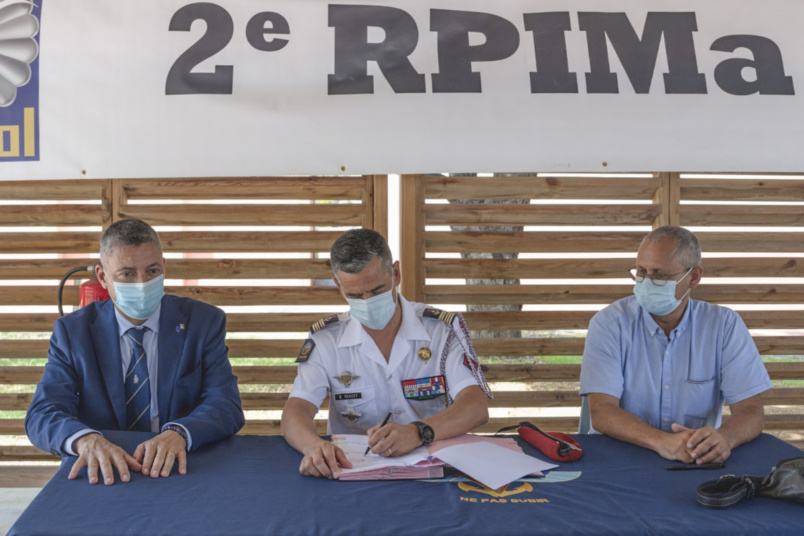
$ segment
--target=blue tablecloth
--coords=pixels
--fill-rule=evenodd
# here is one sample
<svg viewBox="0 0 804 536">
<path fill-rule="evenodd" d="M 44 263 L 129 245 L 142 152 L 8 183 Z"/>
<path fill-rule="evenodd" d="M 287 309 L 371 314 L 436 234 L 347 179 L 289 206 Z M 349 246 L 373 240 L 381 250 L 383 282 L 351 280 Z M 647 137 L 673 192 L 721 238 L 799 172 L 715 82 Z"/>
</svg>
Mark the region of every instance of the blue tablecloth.
<svg viewBox="0 0 804 536">
<path fill-rule="evenodd" d="M 205 534 L 244 535 L 395 535 L 408 533 L 433 535 L 604 534 L 726 534 L 804 534 L 804 509 L 801 505 L 758 497 L 727 510 L 711 510 L 698 506 L 695 499 L 697 485 L 725 473 L 765 475 L 779 459 L 804 455 L 801 451 L 767 434 L 733 452 L 724 471 L 667 471 L 668 462 L 650 451 L 598 435 L 577 437 L 586 452 L 580 461 L 560 466 L 559 471 L 581 471 L 581 475 L 572 481 L 551 483 L 513 482 L 501 497 L 473 483 L 401 481 L 371 482 L 339 482 L 302 477 L 297 471 L 301 456 L 280 437 L 239 436 L 204 448 L 189 457 L 188 474 L 155 479 L 136 474 L 129 483 L 90 486 L 85 479 L 70 481 L 66 478 L 74 459 L 68 459 L 11 529 L 11 535 L 201 535 Z M 109 432 L 106 436 L 131 451 L 148 434 Z"/>
</svg>

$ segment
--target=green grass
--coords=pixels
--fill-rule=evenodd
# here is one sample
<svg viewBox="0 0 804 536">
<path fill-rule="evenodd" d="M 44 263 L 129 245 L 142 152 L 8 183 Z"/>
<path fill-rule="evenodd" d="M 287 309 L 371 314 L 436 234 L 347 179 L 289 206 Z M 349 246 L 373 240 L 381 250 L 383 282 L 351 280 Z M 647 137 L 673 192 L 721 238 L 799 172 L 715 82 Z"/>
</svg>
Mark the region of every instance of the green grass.
<svg viewBox="0 0 804 536">
<path fill-rule="evenodd" d="M 22 359 L 0 358 L 0 367 L 25 366 L 44 366 L 48 360 L 45 358 L 34 358 Z"/>
<path fill-rule="evenodd" d="M 543 363 L 550 364 L 581 364 L 582 356 L 541 356 L 540 358 Z"/>
<path fill-rule="evenodd" d="M 51 333 L 47 332 L 0 332 L 0 339 L 7 340 L 45 340 L 50 339 Z"/>
<path fill-rule="evenodd" d="M 231 366 L 284 366 L 293 365 L 295 362 L 295 358 L 230 358 Z"/>
<path fill-rule="evenodd" d="M 804 356 L 763 356 L 763 362 L 767 363 L 786 362 L 800 362 L 804 360 Z M 804 380 L 772 380 L 773 387 L 804 387 Z"/>
</svg>

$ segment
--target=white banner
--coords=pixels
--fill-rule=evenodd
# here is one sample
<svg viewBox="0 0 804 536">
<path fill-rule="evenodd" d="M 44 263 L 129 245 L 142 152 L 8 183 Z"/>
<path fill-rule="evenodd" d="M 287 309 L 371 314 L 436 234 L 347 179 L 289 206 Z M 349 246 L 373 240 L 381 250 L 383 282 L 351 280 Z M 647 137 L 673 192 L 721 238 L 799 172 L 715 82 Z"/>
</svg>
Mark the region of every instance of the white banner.
<svg viewBox="0 0 804 536">
<path fill-rule="evenodd" d="M 328 2 L 321 0 L 36 0 L 0 0 L 0 179 L 24 179 L 301 175 L 444 172 L 745 171 L 803 171 L 804 109 L 804 4 L 798 0 L 496 0 L 424 0 Z"/>
</svg>

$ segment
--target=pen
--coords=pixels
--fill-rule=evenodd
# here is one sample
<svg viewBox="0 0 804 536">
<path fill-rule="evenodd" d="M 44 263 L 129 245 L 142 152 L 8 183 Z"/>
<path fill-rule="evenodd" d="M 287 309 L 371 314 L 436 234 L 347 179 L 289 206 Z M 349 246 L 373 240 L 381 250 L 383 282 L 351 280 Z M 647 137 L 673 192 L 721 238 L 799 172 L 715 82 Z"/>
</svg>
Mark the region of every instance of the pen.
<svg viewBox="0 0 804 536">
<path fill-rule="evenodd" d="M 389 411 L 388 415 L 385 418 L 380 426 L 380 428 L 386 424 L 387 424 L 392 414 L 392 411 Z M 370 449 L 368 446 L 364 454 L 365 455 L 367 455 L 369 453 Z"/>
<path fill-rule="evenodd" d="M 726 464 L 722 462 L 718 463 L 710 463 L 698 464 L 694 463 L 686 464 L 678 464 L 667 467 L 668 470 L 703 470 L 718 469 L 725 468 Z"/>
</svg>

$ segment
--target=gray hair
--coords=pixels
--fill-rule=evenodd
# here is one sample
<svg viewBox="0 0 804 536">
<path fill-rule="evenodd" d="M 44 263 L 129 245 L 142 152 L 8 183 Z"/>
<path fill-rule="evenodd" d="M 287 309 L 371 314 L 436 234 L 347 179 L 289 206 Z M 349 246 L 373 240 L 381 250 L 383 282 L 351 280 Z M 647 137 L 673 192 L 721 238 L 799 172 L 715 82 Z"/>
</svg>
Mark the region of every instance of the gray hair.
<svg viewBox="0 0 804 536">
<path fill-rule="evenodd" d="M 381 234 L 371 229 L 353 229 L 345 233 L 333 243 L 330 253 L 330 262 L 333 273 L 336 278 L 339 271 L 352 274 L 358 273 L 364 269 L 368 263 L 376 257 L 380 258 L 383 269 L 390 274 L 393 268 L 393 259 L 389 246 Z"/>
<path fill-rule="evenodd" d="M 701 250 L 699 242 L 697 238 L 692 232 L 685 228 L 671 225 L 667 225 L 658 228 L 652 231 L 644 238 L 642 243 L 649 242 L 656 243 L 668 240 L 673 240 L 676 245 L 676 250 L 673 257 L 682 265 L 686 268 L 699 266 L 701 263 Z"/>
<path fill-rule="evenodd" d="M 100 255 L 101 263 L 104 263 L 113 253 L 118 248 L 123 247 L 134 246 L 134 247 L 149 243 L 155 243 L 161 250 L 161 243 L 155 230 L 149 225 L 143 221 L 135 219 L 124 219 L 114 223 L 106 229 L 102 235 L 100 241 Z"/>
</svg>

